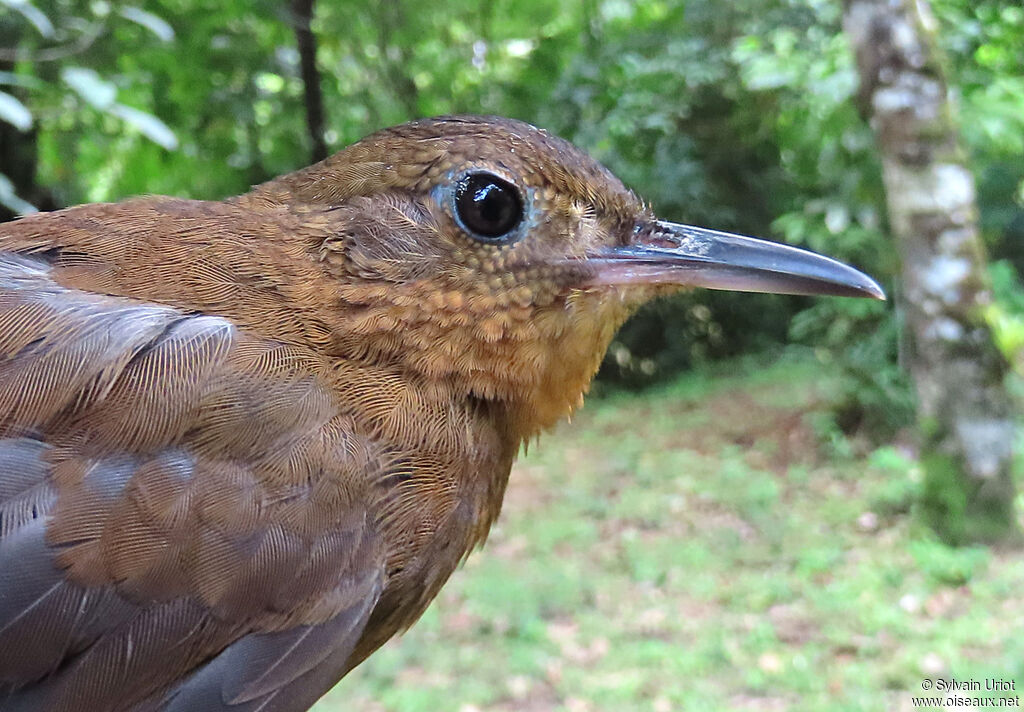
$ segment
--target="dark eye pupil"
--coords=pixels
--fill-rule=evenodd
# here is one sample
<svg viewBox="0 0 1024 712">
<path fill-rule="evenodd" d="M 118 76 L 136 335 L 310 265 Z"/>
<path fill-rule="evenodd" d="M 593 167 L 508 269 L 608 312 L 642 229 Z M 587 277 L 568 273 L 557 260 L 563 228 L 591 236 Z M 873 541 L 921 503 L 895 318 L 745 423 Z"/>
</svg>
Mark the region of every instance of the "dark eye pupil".
<svg viewBox="0 0 1024 712">
<path fill-rule="evenodd" d="M 461 180 L 456 190 L 456 209 L 462 225 L 475 237 L 491 241 L 497 241 L 505 237 L 517 227 L 523 216 L 523 206 L 517 187 L 489 173 L 476 173 L 467 176 Z"/>
</svg>

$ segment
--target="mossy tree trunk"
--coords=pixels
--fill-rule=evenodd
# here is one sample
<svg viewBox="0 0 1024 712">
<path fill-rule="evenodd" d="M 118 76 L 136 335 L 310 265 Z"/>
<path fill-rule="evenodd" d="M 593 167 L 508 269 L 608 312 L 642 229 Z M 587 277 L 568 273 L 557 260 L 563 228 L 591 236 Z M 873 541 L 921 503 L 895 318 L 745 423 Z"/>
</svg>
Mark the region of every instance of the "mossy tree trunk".
<svg viewBox="0 0 1024 712">
<path fill-rule="evenodd" d="M 986 277 L 986 258 L 979 234 L 974 184 L 957 131 L 954 106 L 946 83 L 942 57 L 935 40 L 936 24 L 925 0 L 845 0 L 844 27 L 854 49 L 861 81 L 860 108 L 873 127 L 881 156 L 890 223 L 902 260 L 903 294 L 911 369 L 917 390 L 925 485 L 920 511 L 945 540 L 957 543 L 1008 538 L 1015 533 L 1011 471 L 1013 427 L 1011 400 L 1004 387 L 1006 363 L 995 346 L 982 313 L 991 296 Z"/>
</svg>

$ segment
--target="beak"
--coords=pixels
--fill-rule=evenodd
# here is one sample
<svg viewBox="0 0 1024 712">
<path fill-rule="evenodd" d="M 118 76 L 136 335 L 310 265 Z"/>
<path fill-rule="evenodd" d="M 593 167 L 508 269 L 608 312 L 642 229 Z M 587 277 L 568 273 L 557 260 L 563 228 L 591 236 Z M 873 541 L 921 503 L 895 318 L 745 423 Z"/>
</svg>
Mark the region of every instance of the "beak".
<svg viewBox="0 0 1024 712">
<path fill-rule="evenodd" d="M 886 295 L 875 281 L 860 271 L 827 257 L 783 244 L 690 226 L 661 221 L 652 221 L 638 225 L 635 243 L 625 246 L 611 247 L 590 256 L 587 262 L 596 268 L 587 286 L 670 285 L 700 287 L 722 290 L 804 295 L 824 295 L 862 297 L 884 300 Z"/>
</svg>

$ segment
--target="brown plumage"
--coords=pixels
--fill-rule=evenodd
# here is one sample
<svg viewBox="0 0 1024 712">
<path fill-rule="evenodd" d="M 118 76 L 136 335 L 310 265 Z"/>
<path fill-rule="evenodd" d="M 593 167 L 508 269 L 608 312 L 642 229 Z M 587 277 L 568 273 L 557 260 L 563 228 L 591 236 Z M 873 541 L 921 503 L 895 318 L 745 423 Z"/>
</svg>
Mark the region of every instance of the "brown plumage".
<svg viewBox="0 0 1024 712">
<path fill-rule="evenodd" d="M 422 121 L 380 132 L 324 161 L 220 203 L 153 197 L 78 207 L 0 225 L 0 711 L 303 710 L 387 639 L 416 620 L 464 556 L 483 539 L 497 516 L 512 462 L 521 444 L 577 408 L 615 330 L 643 300 L 690 285 L 802 293 L 881 295 L 871 280 L 837 263 L 790 248 L 661 222 L 608 171 L 563 141 L 519 122 L 493 118 L 457 117 Z"/>
</svg>

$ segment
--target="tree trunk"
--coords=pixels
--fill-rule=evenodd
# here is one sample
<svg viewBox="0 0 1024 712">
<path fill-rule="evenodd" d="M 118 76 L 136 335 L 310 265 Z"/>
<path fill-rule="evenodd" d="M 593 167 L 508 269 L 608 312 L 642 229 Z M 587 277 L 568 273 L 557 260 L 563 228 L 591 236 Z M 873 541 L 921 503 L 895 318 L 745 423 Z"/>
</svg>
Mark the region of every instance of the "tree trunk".
<svg viewBox="0 0 1024 712">
<path fill-rule="evenodd" d="M 51 210 L 57 207 L 51 193 L 37 183 L 38 152 L 37 147 L 37 127 L 34 126 L 23 132 L 7 122 L 0 121 L 0 174 L 4 175 L 11 181 L 15 195 L 22 200 L 40 210 Z M 20 39 L 20 25 L 0 17 L 0 48 L 18 48 Z M 17 217 L 15 211 L 0 204 L 0 223 Z M 13 60 L 0 58 L 0 72 L 13 73 L 16 67 Z M 20 94 L 17 87 L 3 87 L 4 90 L 17 96 Z"/>
<path fill-rule="evenodd" d="M 860 108 L 873 127 L 881 156 L 890 223 L 902 260 L 902 273 L 911 370 L 916 385 L 925 481 L 920 511 L 941 536 L 952 543 L 1006 538 L 1015 533 L 1011 465 L 1014 427 L 1010 397 L 1004 387 L 1006 364 L 981 313 L 991 297 L 986 275 L 986 258 L 979 232 L 974 183 L 956 130 L 955 112 L 944 74 L 942 57 L 935 40 L 936 23 L 925 0 L 845 0 L 844 26 L 854 48 L 861 81 Z"/>
<path fill-rule="evenodd" d="M 324 134 L 324 112 L 319 70 L 316 65 L 317 42 L 311 28 L 314 0 L 292 0 L 292 18 L 300 59 L 305 101 L 307 127 L 312 146 L 311 154 L 314 162 L 324 159 L 328 155 Z"/>
</svg>

